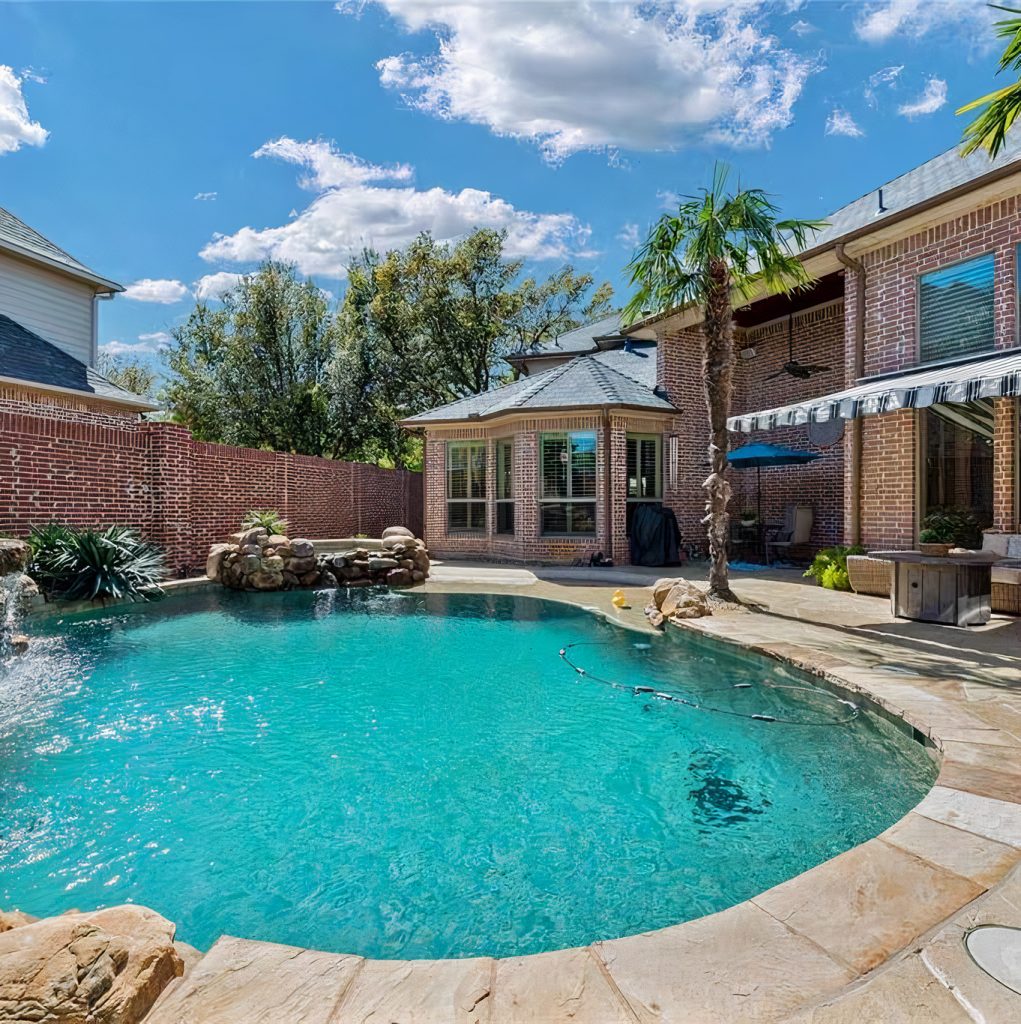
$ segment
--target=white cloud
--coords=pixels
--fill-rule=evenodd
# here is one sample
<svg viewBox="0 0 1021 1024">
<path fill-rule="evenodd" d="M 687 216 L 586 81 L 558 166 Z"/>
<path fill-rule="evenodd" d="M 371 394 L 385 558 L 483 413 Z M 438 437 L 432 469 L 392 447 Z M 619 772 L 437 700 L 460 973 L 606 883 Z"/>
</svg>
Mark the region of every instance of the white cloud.
<svg viewBox="0 0 1021 1024">
<path fill-rule="evenodd" d="M 218 192 L 214 191 L 200 191 L 195 194 L 193 198 L 194 200 L 203 201 L 215 201 L 218 197 Z"/>
<path fill-rule="evenodd" d="M 878 90 L 883 87 L 896 88 L 897 82 L 904 69 L 904 65 L 896 65 L 883 68 L 870 75 L 864 92 L 864 96 L 869 105 L 873 107 L 878 106 Z"/>
<path fill-rule="evenodd" d="M 929 78 L 921 94 L 914 100 L 899 106 L 898 113 L 909 118 L 931 114 L 943 107 L 947 101 L 947 82 L 934 76 Z"/>
<path fill-rule="evenodd" d="M 163 304 L 172 304 L 188 296 L 189 292 L 186 286 L 180 281 L 164 279 L 146 279 L 138 280 L 127 287 L 123 293 L 125 299 L 143 302 Z"/>
<path fill-rule="evenodd" d="M 160 348 L 166 347 L 172 341 L 172 337 L 167 331 L 154 331 L 156 332 L 143 333 L 138 335 L 139 342 L 147 346 L 151 346 L 154 351 Z"/>
<path fill-rule="evenodd" d="M 791 25 L 791 31 L 802 38 L 818 30 L 814 25 L 802 19 L 799 19 Z"/>
<path fill-rule="evenodd" d="M 438 187 L 422 190 L 403 185 L 381 186 L 362 181 L 342 183 L 343 174 L 331 159 L 314 166 L 296 156 L 311 152 L 306 147 L 326 147 L 314 152 L 332 157 L 339 156 L 330 144 L 277 140 L 272 154 L 313 168 L 313 176 L 304 180 L 341 181 L 323 190 L 306 208 L 280 226 L 259 229 L 245 226 L 231 235 L 217 235 L 199 253 L 204 260 L 249 264 L 269 258 L 295 263 L 303 274 L 343 277 L 347 263 L 366 246 L 383 251 L 405 245 L 425 230 L 441 241 L 457 239 L 478 226 L 506 230 L 508 255 L 536 259 L 562 259 L 585 254 L 585 244 L 592 232 L 573 215 L 566 213 L 536 213 L 518 209 L 507 201 L 480 189 L 467 188 L 455 193 Z"/>
<path fill-rule="evenodd" d="M 625 248 L 634 249 L 639 245 L 640 239 L 640 231 L 637 223 L 629 222 L 624 224 L 616 236 Z"/>
<path fill-rule="evenodd" d="M 883 2 L 867 4 L 856 20 L 855 27 L 858 36 L 867 42 L 881 43 L 899 35 L 911 38 L 918 38 L 940 27 L 964 25 L 975 31 L 981 32 L 995 20 L 995 15 L 986 4 L 972 0 L 881 0 Z M 993 39 L 980 39 L 980 45 L 988 45 Z"/>
<path fill-rule="evenodd" d="M 23 78 L 16 75 L 10 66 L 0 64 L 0 154 L 17 151 L 22 145 L 43 146 L 49 133 L 41 124 L 30 119 L 22 90 Z M 34 81 L 39 80 L 29 74 L 30 79 Z"/>
<path fill-rule="evenodd" d="M 237 273 L 221 271 L 201 277 L 194 285 L 194 293 L 196 298 L 201 301 L 219 300 L 228 291 L 237 285 L 244 275 Z"/>
<path fill-rule="evenodd" d="M 865 133 L 856 123 L 850 113 L 840 108 L 834 108 L 830 113 L 826 121 L 825 134 L 852 137 L 862 137 Z"/>
<path fill-rule="evenodd" d="M 409 165 L 400 164 L 387 167 L 370 163 L 352 154 L 340 152 L 331 141 L 322 140 L 299 142 L 286 136 L 266 143 L 253 154 L 256 158 L 270 156 L 308 168 L 310 173 L 298 181 L 301 187 L 318 192 L 333 188 L 372 183 L 410 181 L 413 176 L 413 170 Z"/>
<path fill-rule="evenodd" d="M 158 331 L 167 341 L 142 340 L 151 339 L 153 335 L 140 335 L 138 342 L 131 343 L 113 339 L 100 345 L 100 353 L 113 358 L 125 357 L 153 356 L 165 349 L 170 340 L 170 336 Z"/>
<path fill-rule="evenodd" d="M 437 40 L 437 51 L 425 57 L 407 54 L 389 56 L 376 63 L 383 84 L 398 91 L 413 107 L 438 117 L 483 125 L 497 135 L 534 142 L 552 163 L 581 150 L 671 150 L 690 142 L 704 141 L 737 145 L 762 145 L 793 120 L 793 107 L 816 63 L 786 48 L 762 29 L 757 3 L 720 0 L 683 0 L 658 4 L 590 2 L 566 3 L 432 3 L 421 0 L 379 0 L 407 32 L 433 31 Z"/>
</svg>

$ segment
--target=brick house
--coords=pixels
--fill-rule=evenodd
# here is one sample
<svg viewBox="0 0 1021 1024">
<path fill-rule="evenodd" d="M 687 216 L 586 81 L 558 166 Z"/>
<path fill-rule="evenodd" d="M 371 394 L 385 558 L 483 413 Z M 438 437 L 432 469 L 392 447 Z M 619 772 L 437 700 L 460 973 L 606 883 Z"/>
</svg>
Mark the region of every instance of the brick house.
<svg viewBox="0 0 1021 1024">
<path fill-rule="evenodd" d="M 140 413 L 156 409 L 153 404 L 108 382 L 96 369 L 98 357 L 98 302 L 123 290 L 120 285 L 95 273 L 9 212 L 0 207 L 0 408 L 23 411 L 33 409 L 68 415 L 94 414 L 102 419 L 137 421 Z"/>
<path fill-rule="evenodd" d="M 1019 529 L 1018 409 L 1021 379 L 1017 300 L 1021 238 L 1021 135 L 998 156 L 942 154 L 834 212 L 802 256 L 815 284 L 791 297 L 764 295 L 735 311 L 738 359 L 731 426 L 735 446 L 756 439 L 818 454 L 810 465 L 762 471 L 762 518 L 778 521 L 789 504 L 811 504 L 814 514 L 811 547 L 858 540 L 870 548 L 913 548 L 926 508 L 961 504 L 975 511 L 983 526 L 1007 532 Z M 619 562 L 627 561 L 627 506 L 638 501 L 660 501 L 675 510 L 685 541 L 701 539 L 708 428 L 702 388 L 698 310 L 680 309 L 658 314 L 597 341 L 609 351 L 586 350 L 525 381 L 412 418 L 405 426 L 426 432 L 426 540 L 439 554 L 556 562 L 599 547 Z M 600 402 L 579 384 L 598 375 L 590 363 L 628 357 L 642 351 L 647 394 L 641 402 L 625 403 L 611 389 Z M 594 451 L 594 477 L 577 530 L 562 530 L 573 500 L 556 465 L 574 432 Z M 755 474 L 732 470 L 733 512 L 755 505 Z M 499 506 L 513 502 L 512 522 Z"/>
</svg>

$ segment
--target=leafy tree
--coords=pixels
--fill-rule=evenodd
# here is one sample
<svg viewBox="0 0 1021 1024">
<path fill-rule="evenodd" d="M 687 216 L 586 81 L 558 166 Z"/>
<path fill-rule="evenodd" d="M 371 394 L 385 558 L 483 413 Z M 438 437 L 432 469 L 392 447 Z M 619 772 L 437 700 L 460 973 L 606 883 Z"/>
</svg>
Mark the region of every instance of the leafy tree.
<svg viewBox="0 0 1021 1024">
<path fill-rule="evenodd" d="M 154 398 L 156 385 L 158 375 L 156 371 L 138 360 L 112 356 L 103 352 L 99 359 L 98 370 L 105 378 L 117 386 L 142 397 Z"/>
<path fill-rule="evenodd" d="M 505 356 L 523 344 L 544 340 L 576 324 L 583 301 L 590 313 L 608 307 L 612 290 L 605 284 L 589 297 L 593 282 L 589 275 L 576 275 L 569 266 L 540 284 L 533 277 L 516 284 L 523 263 L 503 256 L 504 233 L 481 228 L 455 244 L 439 243 L 425 233 L 405 248 L 382 255 L 367 250 L 348 267 L 348 289 L 339 314 L 340 350 L 334 362 L 333 380 L 335 420 L 351 446 L 360 456 L 405 464 L 419 456 L 418 444 L 397 425 L 399 420 L 468 395 L 484 392 L 501 381 L 506 371 Z"/>
<path fill-rule="evenodd" d="M 710 473 L 703 486 L 706 492 L 706 524 L 710 551 L 709 595 L 725 600 L 735 600 L 729 585 L 727 556 L 729 484 L 725 476 L 730 442 L 726 422 L 731 410 L 734 356 L 732 295 L 736 294 L 746 301 L 762 288 L 771 293 L 788 293 L 811 280 L 796 253 L 805 247 L 808 232 L 822 227 L 824 222 L 778 218 L 778 210 L 764 191 L 756 189 L 728 190 L 728 168 L 717 164 L 711 186 L 681 201 L 676 213 L 662 216 L 628 266 L 631 284 L 637 289 L 624 311 L 625 322 L 632 323 L 649 310 L 666 311 L 691 304 L 700 307 L 703 317 L 701 334 L 704 391 L 710 426 L 709 451 Z"/>
<path fill-rule="evenodd" d="M 217 309 L 200 302 L 183 326 L 174 331 L 167 358 L 172 375 L 164 393 L 176 419 L 189 427 L 199 439 L 244 446 L 335 457 L 343 452 L 343 442 L 333 427 L 329 369 L 338 343 L 336 324 L 323 292 L 312 283 L 299 281 L 293 266 L 270 262 L 226 293 Z"/>
<path fill-rule="evenodd" d="M 993 158 L 1002 149 L 1008 132 L 1021 112 L 1021 79 L 1009 85 L 986 95 L 958 109 L 958 115 L 982 109 L 978 115 L 964 129 L 962 155 L 967 155 L 984 147 Z M 989 4 L 993 8 L 1015 16 L 1001 20 L 994 25 L 997 36 L 1008 41 L 998 63 L 997 74 L 1010 70 L 1021 73 L 1021 10 Z"/>
</svg>

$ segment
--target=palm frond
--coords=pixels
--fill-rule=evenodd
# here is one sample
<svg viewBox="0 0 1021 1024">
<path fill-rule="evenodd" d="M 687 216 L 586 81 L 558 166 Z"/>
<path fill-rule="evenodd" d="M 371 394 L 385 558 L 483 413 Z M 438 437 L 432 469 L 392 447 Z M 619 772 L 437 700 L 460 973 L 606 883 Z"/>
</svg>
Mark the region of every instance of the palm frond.
<svg viewBox="0 0 1021 1024">
<path fill-rule="evenodd" d="M 982 148 L 987 150 L 991 158 L 995 157 L 1004 146 L 1007 134 L 1021 111 L 1021 80 L 961 106 L 955 113 L 960 115 L 978 110 L 982 111 L 965 127 L 962 138 L 961 156 L 967 156 Z M 1017 16 L 998 21 L 994 27 L 997 36 L 1009 40 L 998 62 L 997 75 L 1007 70 L 1021 71 L 1021 10 L 997 5 L 988 5 L 993 8 Z"/>
</svg>

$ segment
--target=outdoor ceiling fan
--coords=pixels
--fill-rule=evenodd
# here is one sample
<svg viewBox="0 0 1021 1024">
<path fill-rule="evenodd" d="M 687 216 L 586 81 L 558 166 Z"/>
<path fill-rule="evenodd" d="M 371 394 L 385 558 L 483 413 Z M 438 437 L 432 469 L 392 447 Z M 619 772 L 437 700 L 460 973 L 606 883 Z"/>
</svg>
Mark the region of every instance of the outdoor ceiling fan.
<svg viewBox="0 0 1021 1024">
<path fill-rule="evenodd" d="M 832 367 L 815 364 L 801 364 L 794 358 L 793 349 L 793 339 L 792 328 L 793 314 L 788 315 L 788 351 L 789 359 L 779 371 L 770 375 L 765 379 L 772 380 L 787 375 L 797 379 L 806 380 L 816 373 L 828 372 Z"/>
</svg>

